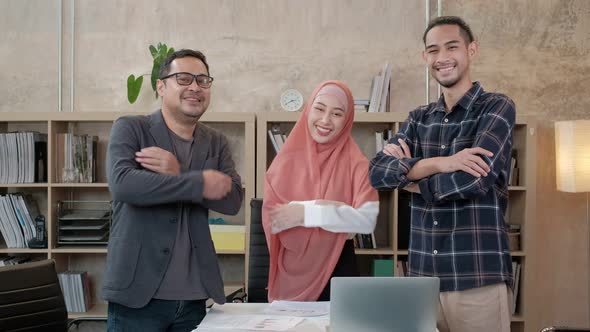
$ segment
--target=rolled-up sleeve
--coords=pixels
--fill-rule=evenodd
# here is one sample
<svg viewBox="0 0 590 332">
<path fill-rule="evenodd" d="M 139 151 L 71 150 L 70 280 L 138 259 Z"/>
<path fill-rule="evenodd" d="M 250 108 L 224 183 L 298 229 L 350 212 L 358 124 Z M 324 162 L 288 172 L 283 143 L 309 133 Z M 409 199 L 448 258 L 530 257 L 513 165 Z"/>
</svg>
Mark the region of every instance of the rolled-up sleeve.
<svg viewBox="0 0 590 332">
<path fill-rule="evenodd" d="M 446 200 L 473 199 L 485 195 L 495 183 L 501 172 L 506 171 L 510 159 L 512 147 L 512 132 L 515 121 L 515 107 L 513 101 L 504 96 L 499 96 L 492 101 L 479 122 L 475 141 L 472 147 L 480 147 L 493 153 L 493 157 L 481 156 L 491 170 L 487 176 L 477 177 L 463 171 L 458 171 L 450 173 L 439 173 L 419 181 L 420 191 L 425 201 L 435 204 Z"/>
</svg>

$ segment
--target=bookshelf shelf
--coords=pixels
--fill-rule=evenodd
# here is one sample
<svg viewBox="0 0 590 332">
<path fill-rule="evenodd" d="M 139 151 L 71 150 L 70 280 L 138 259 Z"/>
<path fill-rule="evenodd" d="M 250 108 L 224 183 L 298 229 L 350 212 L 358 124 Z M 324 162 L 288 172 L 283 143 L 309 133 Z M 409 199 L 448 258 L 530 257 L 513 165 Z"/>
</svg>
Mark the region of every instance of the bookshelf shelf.
<svg viewBox="0 0 590 332">
<path fill-rule="evenodd" d="M 103 302 L 99 303 L 95 303 L 88 311 L 80 313 L 68 313 L 68 318 L 71 319 L 82 318 L 87 317 L 106 318 L 107 316 L 108 307 L 107 303 Z"/>
<path fill-rule="evenodd" d="M 510 186 L 508 187 L 509 191 L 526 191 L 526 187 L 524 186 Z"/>
<path fill-rule="evenodd" d="M 51 187 L 60 188 L 108 188 L 108 183 L 53 183 L 52 182 Z"/>
<path fill-rule="evenodd" d="M 49 186 L 49 184 L 47 183 L 15 183 L 13 184 L 0 184 L 0 188 L 45 188 Z"/>
<path fill-rule="evenodd" d="M 62 246 L 60 247 L 52 248 L 50 253 L 57 253 L 55 254 L 65 253 L 69 254 L 74 253 L 74 254 L 93 253 L 99 253 L 106 254 L 107 250 L 106 246 L 84 246 L 86 247 L 78 246 Z"/>
<path fill-rule="evenodd" d="M 222 255 L 242 255 L 246 253 L 246 251 L 244 250 L 216 250 L 217 254 Z"/>
<path fill-rule="evenodd" d="M 354 252 L 358 255 L 389 255 L 393 256 L 394 255 L 394 251 L 390 249 L 362 249 L 356 248 Z"/>
<path fill-rule="evenodd" d="M 3 247 L 5 248 L 0 248 L 0 253 L 5 254 L 46 254 L 50 251 L 47 249 L 39 249 L 19 248 L 7 248 Z"/>
</svg>

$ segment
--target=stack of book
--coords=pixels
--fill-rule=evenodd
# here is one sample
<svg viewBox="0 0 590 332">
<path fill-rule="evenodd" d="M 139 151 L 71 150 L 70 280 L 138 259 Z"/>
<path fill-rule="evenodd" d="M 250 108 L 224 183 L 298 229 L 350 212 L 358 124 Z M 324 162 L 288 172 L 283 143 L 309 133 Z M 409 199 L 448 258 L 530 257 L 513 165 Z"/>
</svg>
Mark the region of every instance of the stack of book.
<svg viewBox="0 0 590 332">
<path fill-rule="evenodd" d="M 4 133 L 0 134 L 0 183 L 22 183 L 47 182 L 47 134 L 35 132 L 16 132 L 12 133 Z"/>
<path fill-rule="evenodd" d="M 354 107 L 355 111 L 361 111 L 365 112 L 368 111 L 370 104 L 370 100 L 368 99 L 356 99 L 355 97 L 354 102 Z"/>
<path fill-rule="evenodd" d="M 407 261 L 399 260 L 398 259 L 395 271 L 395 276 L 402 277 L 404 277 L 408 276 L 408 265 Z"/>
<path fill-rule="evenodd" d="M 58 274 L 58 279 L 64 296 L 67 312 L 87 312 L 91 307 L 91 298 L 88 274 L 86 271 L 66 271 Z"/>
<path fill-rule="evenodd" d="M 60 133 L 56 135 L 56 174 L 59 182 L 68 183 L 91 183 L 96 181 L 96 169 L 97 153 L 98 137 L 87 135 L 75 135 L 71 133 Z"/>
<path fill-rule="evenodd" d="M 362 249 L 376 249 L 377 247 L 374 233 L 370 233 L 372 234 L 356 234 L 354 238 L 353 239 L 355 248 Z"/>
<path fill-rule="evenodd" d="M 389 95 L 390 89 L 391 71 L 391 67 L 389 63 L 386 63 L 382 71 L 378 75 L 373 78 L 371 88 L 370 95 L 370 99 L 369 103 L 368 112 L 389 112 Z"/>
<path fill-rule="evenodd" d="M 28 254 L 23 256 L 9 256 L 1 258 L 0 259 L 0 267 L 5 266 L 9 266 L 16 265 L 29 262 L 33 260 L 31 258 Z"/>
<path fill-rule="evenodd" d="M 37 231 L 33 220 L 40 214 L 36 203 L 33 199 L 31 195 L 17 194 L 0 195 L 0 232 L 8 248 L 28 248 L 28 242 L 37 236 Z"/>
<path fill-rule="evenodd" d="M 510 172 L 508 181 L 508 185 L 511 186 L 518 186 L 519 180 L 519 170 L 517 160 L 517 150 L 512 150 L 511 157 L 510 168 Z"/>
<path fill-rule="evenodd" d="M 273 128 L 269 130 L 268 131 L 268 135 L 275 152 L 276 153 L 278 153 L 286 141 L 287 137 L 287 135 L 286 134 L 281 132 L 279 128 Z"/>
<path fill-rule="evenodd" d="M 513 260 L 512 265 L 514 280 L 514 291 L 512 301 L 513 299 L 512 308 L 512 314 L 513 316 L 516 312 L 517 300 L 519 291 L 520 281 L 521 264 Z"/>
</svg>

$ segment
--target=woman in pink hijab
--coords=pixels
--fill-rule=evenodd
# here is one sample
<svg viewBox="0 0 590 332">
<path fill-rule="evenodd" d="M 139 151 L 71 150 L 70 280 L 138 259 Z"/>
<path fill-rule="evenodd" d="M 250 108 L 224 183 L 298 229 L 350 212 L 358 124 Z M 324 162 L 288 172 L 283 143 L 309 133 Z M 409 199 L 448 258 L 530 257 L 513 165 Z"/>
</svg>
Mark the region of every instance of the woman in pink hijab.
<svg viewBox="0 0 590 332">
<path fill-rule="evenodd" d="M 352 94 L 344 84 L 338 81 L 325 81 L 316 88 L 287 140 L 267 171 L 265 179 L 265 194 L 262 212 L 262 219 L 270 254 L 268 294 L 269 302 L 276 300 L 309 301 L 329 301 L 330 278 L 334 276 L 358 276 L 352 236 L 356 233 L 370 234 L 374 229 L 379 208 L 377 192 L 371 187 L 368 177 L 368 161 L 350 136 L 354 119 L 354 107 Z"/>
</svg>

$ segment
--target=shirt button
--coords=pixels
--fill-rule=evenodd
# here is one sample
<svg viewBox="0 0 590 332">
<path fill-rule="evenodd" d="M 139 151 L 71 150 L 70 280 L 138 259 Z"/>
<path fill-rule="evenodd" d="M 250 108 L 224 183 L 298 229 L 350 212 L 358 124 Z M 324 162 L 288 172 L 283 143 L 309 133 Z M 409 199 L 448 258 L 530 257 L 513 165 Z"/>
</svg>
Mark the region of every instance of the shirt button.
<svg viewBox="0 0 590 332">
<path fill-rule="evenodd" d="M 435 221 L 432 223 L 436 226 L 439 224 L 437 223 L 439 222 Z"/>
<path fill-rule="evenodd" d="M 434 250 L 433 253 L 434 254 L 436 255 L 438 252 L 437 250 Z"/>
<path fill-rule="evenodd" d="M 163 254 L 168 255 L 170 252 L 171 251 L 167 248 L 164 248 L 162 251 Z"/>
<path fill-rule="evenodd" d="M 445 145 L 441 145 L 441 149 L 445 149 L 447 147 Z"/>
<path fill-rule="evenodd" d="M 444 120 L 445 123 L 448 123 L 449 120 L 446 118 Z"/>
<path fill-rule="evenodd" d="M 170 223 L 176 223 L 177 222 L 177 218 L 175 217 L 171 218 L 169 220 Z"/>
</svg>

